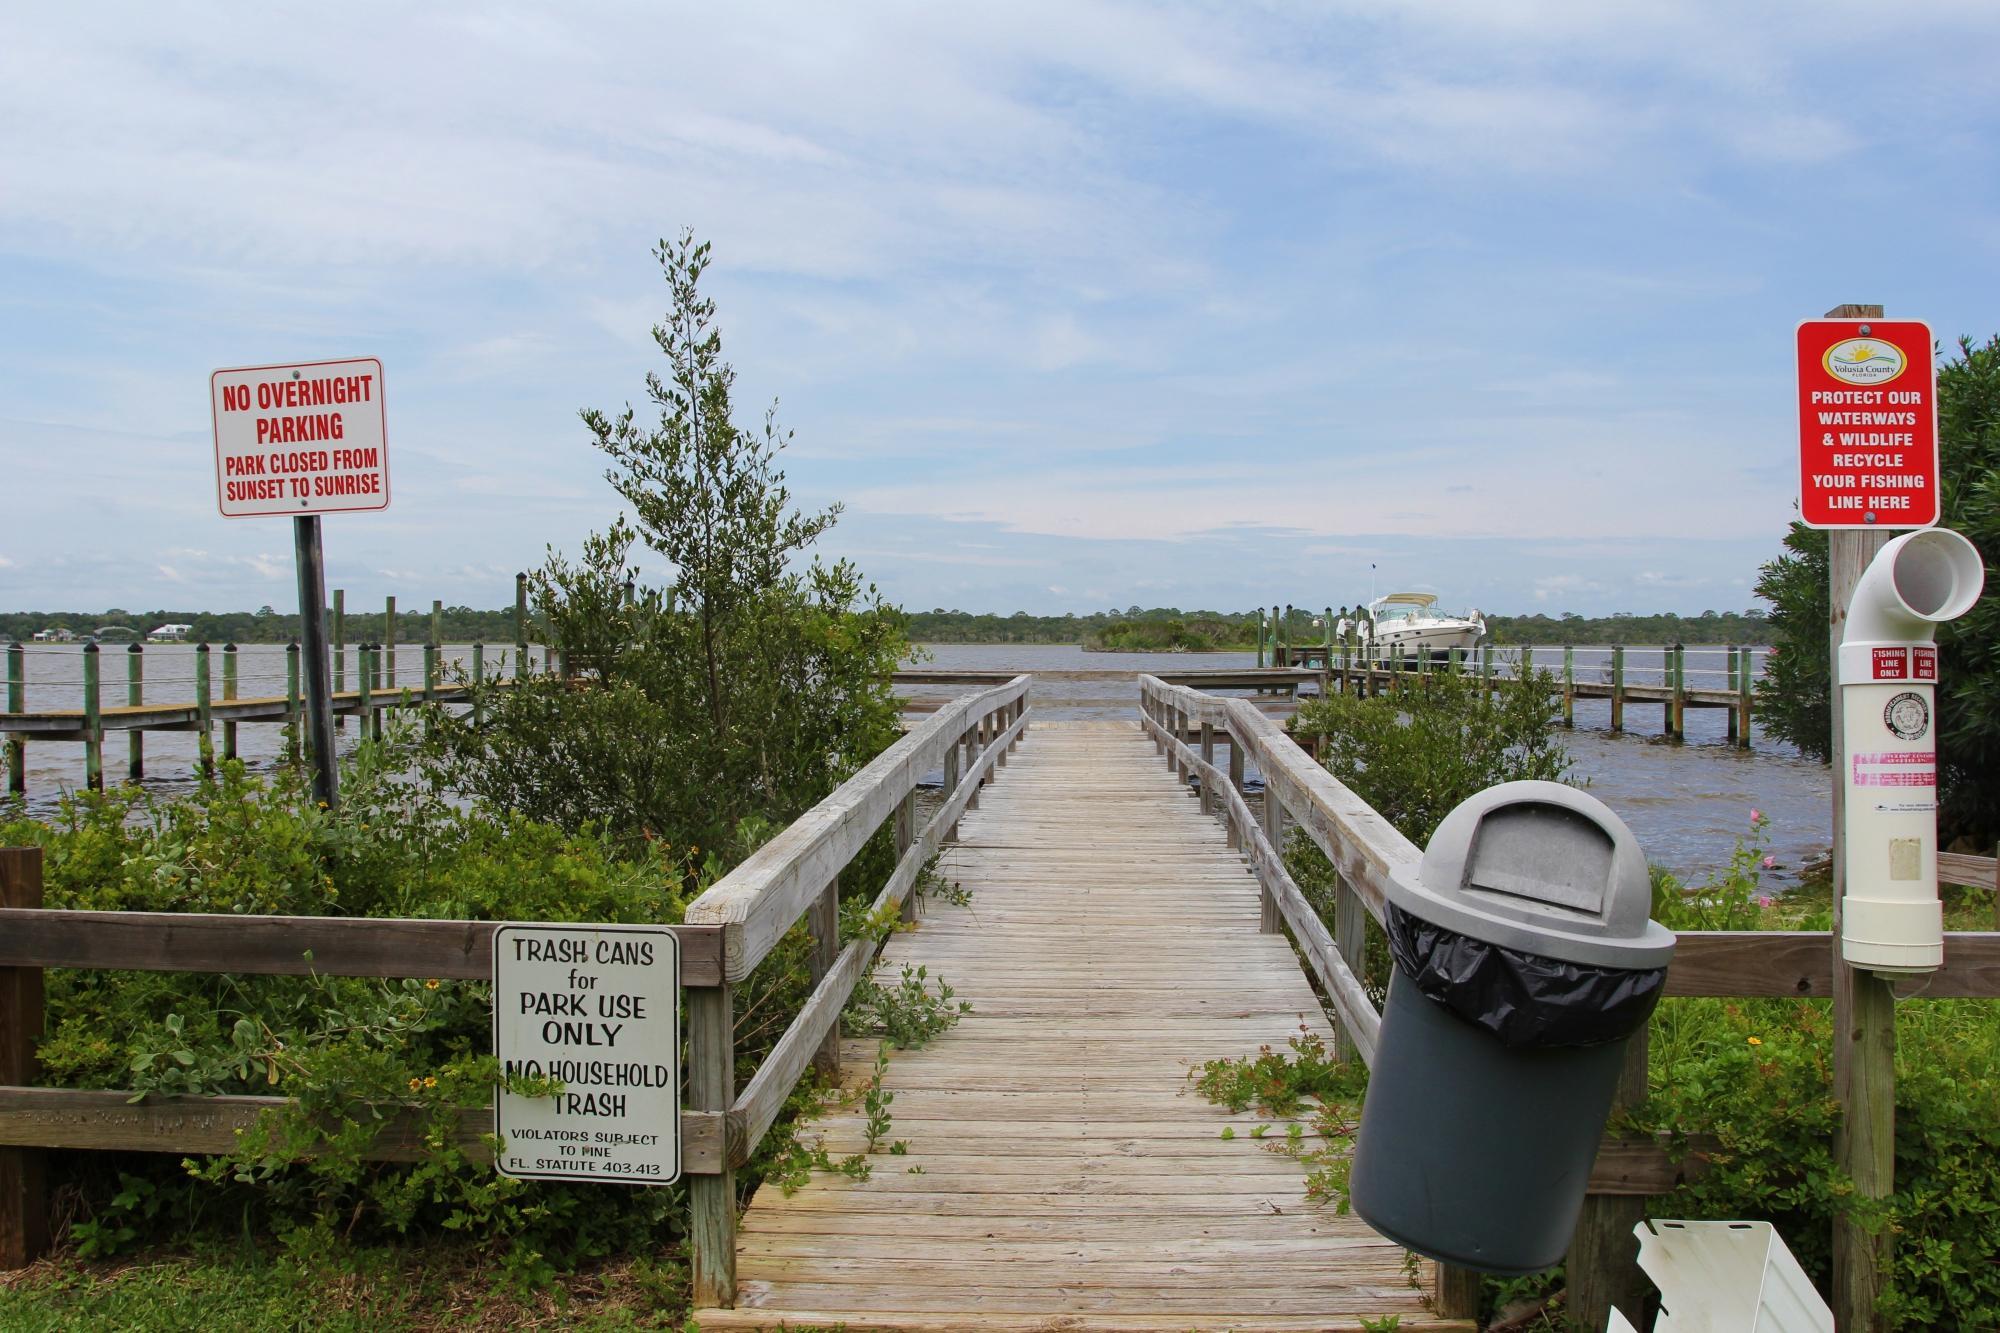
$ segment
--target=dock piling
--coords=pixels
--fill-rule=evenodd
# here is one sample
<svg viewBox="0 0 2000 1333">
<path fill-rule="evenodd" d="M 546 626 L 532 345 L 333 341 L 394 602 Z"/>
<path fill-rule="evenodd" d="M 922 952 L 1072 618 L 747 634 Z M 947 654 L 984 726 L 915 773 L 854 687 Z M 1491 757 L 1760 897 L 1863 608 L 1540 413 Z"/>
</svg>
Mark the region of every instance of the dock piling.
<svg viewBox="0 0 2000 1333">
<path fill-rule="evenodd" d="M 210 646 L 205 642 L 195 645 L 195 676 L 197 723 L 197 741 L 200 754 L 200 770 L 204 776 L 212 776 L 214 770 L 213 753 Z"/>
<path fill-rule="evenodd" d="M 1734 683 L 1737 691 L 1737 700 L 1733 712 L 1737 720 L 1736 737 L 1739 747 L 1748 750 L 1752 743 L 1752 707 L 1754 676 L 1754 646 L 1745 645 L 1740 651 L 1738 663 L 1738 675 Z"/>
<path fill-rule="evenodd" d="M 127 649 L 128 673 L 127 705 L 136 707 L 143 705 L 143 645 L 135 641 Z M 128 730 L 128 753 L 127 776 L 129 782 L 138 783 L 144 779 L 144 733 L 142 728 L 135 726 Z"/>
<path fill-rule="evenodd" d="M 1563 663 L 1563 692 L 1562 696 L 1563 724 L 1566 728 L 1574 729 L 1574 645 L 1565 645 Z"/>
<path fill-rule="evenodd" d="M 303 720 L 301 705 L 301 651 L 299 641 L 295 638 L 287 644 L 286 669 L 286 727 L 288 738 L 285 748 L 286 762 L 299 763 L 302 751 L 300 740 Z"/>
<path fill-rule="evenodd" d="M 84 721 L 85 739 L 86 785 L 91 790 L 103 791 L 103 732 L 101 712 L 101 657 L 99 645 L 93 641 L 85 644 L 83 650 Z"/>
<path fill-rule="evenodd" d="M 332 595 L 331 627 L 332 689 L 334 693 L 344 692 L 346 687 L 345 645 L 344 634 L 344 589 L 334 589 Z M 335 715 L 335 727 L 345 730 L 345 715 Z"/>
<path fill-rule="evenodd" d="M 1611 707 L 1610 730 L 1615 733 L 1623 731 L 1624 715 L 1625 647 L 1621 644 L 1613 644 L 1611 652 Z"/>
<path fill-rule="evenodd" d="M 528 576 L 524 571 L 516 574 L 516 596 L 514 616 L 516 653 L 515 664 L 515 679 L 522 679 L 529 673 L 527 618 Z"/>
<path fill-rule="evenodd" d="M 397 625 L 396 598 L 392 594 L 386 598 L 385 622 L 382 659 L 384 671 L 384 688 L 392 693 L 396 685 L 396 657 Z"/>
<path fill-rule="evenodd" d="M 222 697 L 225 702 L 234 701 L 238 696 L 238 652 L 236 643 L 228 642 L 223 647 L 223 678 Z M 225 719 L 222 725 L 224 760 L 234 760 L 237 756 L 237 723 L 232 719 Z"/>
</svg>

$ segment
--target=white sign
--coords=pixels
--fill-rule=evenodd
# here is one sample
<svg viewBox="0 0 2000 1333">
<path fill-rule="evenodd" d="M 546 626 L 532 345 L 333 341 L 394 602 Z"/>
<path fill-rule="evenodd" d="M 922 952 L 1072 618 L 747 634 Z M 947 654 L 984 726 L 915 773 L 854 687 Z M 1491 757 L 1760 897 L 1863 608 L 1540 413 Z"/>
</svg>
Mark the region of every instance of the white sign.
<svg viewBox="0 0 2000 1333">
<path fill-rule="evenodd" d="M 667 926 L 505 924 L 494 931 L 494 1047 L 505 1074 L 558 1081 L 564 1090 L 550 1097 L 531 1097 L 502 1090 L 495 1095 L 495 1133 L 504 1141 L 495 1166 L 515 1178 L 587 1180 L 637 1184 L 668 1184 L 680 1175 L 679 1018 L 679 941 Z"/>
<path fill-rule="evenodd" d="M 387 508 L 390 497 L 380 361 L 372 357 L 347 360 L 216 370 L 211 377 L 218 505 L 224 516 L 298 515 Z"/>
</svg>

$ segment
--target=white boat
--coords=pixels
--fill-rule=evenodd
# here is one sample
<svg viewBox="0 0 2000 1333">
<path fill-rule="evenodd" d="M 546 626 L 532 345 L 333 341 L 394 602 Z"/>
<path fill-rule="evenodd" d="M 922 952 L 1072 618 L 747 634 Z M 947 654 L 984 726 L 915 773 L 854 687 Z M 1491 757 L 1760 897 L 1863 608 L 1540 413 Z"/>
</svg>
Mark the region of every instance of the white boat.
<svg viewBox="0 0 2000 1333">
<path fill-rule="evenodd" d="M 1398 592 L 1377 599 L 1368 605 L 1362 631 L 1377 653 L 1384 654 L 1399 647 L 1404 654 L 1460 649 L 1471 650 L 1486 633 L 1486 624 L 1477 608 L 1462 617 L 1436 611 L 1437 596 L 1428 593 Z"/>
</svg>

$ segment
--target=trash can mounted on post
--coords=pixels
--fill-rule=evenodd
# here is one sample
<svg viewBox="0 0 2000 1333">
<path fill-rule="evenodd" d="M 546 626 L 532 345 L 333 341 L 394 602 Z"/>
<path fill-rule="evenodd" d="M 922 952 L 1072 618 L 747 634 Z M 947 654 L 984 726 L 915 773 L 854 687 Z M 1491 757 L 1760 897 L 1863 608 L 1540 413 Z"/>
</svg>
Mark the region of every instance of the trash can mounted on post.
<svg viewBox="0 0 2000 1333">
<path fill-rule="evenodd" d="M 1506 1274 L 1538 1272 L 1560 1262 L 1569 1246 L 1622 1065 L 1626 1039 L 1642 1028 L 1662 992 L 1675 936 L 1650 918 L 1651 886 L 1644 855 L 1630 830 L 1604 804 L 1574 788 L 1547 782 L 1515 782 L 1492 787 L 1458 806 L 1440 824 L 1416 870 L 1391 877 L 1385 923 L 1395 964 L 1351 1172 L 1351 1206 L 1378 1231 L 1411 1249 L 1464 1268 Z"/>
</svg>

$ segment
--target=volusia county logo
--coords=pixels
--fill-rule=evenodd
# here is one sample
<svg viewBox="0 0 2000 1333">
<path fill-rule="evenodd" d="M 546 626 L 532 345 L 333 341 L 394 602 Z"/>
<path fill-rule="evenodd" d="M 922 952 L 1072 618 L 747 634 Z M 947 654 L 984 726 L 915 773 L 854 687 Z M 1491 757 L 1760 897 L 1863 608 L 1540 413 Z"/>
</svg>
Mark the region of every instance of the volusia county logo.
<svg viewBox="0 0 2000 1333">
<path fill-rule="evenodd" d="M 1850 384 L 1872 386 L 1886 383 L 1899 377 L 1906 367 L 1906 359 L 1899 348 L 1879 338 L 1858 338 L 1838 342 L 1826 352 L 1823 362 L 1826 370 L 1835 377 Z"/>
</svg>

